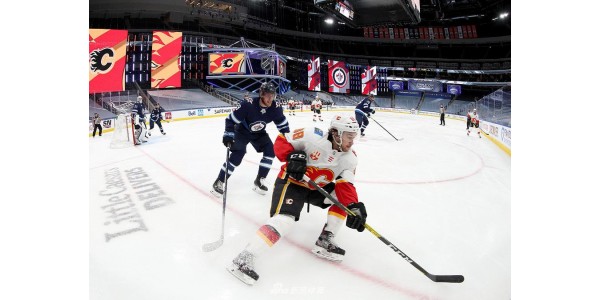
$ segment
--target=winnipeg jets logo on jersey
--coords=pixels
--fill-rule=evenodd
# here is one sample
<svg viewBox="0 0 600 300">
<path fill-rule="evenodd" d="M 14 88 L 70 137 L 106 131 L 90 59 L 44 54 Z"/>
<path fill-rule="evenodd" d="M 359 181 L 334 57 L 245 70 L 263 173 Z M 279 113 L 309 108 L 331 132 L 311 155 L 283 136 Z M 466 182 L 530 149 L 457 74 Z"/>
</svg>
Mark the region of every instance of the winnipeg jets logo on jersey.
<svg viewBox="0 0 600 300">
<path fill-rule="evenodd" d="M 266 123 L 262 121 L 257 121 L 253 123 L 252 123 L 249 125 L 251 132 L 257 132 L 262 130 L 266 127 Z"/>
<path fill-rule="evenodd" d="M 266 109 L 264 108 L 262 108 L 260 112 L 262 113 L 260 114 L 265 114 L 266 113 Z"/>
</svg>

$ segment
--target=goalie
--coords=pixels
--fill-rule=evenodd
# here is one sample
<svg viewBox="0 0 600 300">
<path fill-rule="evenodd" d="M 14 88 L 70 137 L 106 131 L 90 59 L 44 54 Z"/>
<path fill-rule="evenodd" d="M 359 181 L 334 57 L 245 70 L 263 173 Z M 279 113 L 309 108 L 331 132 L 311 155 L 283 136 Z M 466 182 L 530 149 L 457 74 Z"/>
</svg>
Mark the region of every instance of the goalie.
<svg viewBox="0 0 600 300">
<path fill-rule="evenodd" d="M 142 96 L 138 96 L 137 101 L 132 107 L 132 120 L 134 124 L 134 137 L 135 145 L 139 145 L 144 142 L 147 142 L 148 138 L 148 133 L 145 121 L 144 107 L 142 101 Z"/>
</svg>

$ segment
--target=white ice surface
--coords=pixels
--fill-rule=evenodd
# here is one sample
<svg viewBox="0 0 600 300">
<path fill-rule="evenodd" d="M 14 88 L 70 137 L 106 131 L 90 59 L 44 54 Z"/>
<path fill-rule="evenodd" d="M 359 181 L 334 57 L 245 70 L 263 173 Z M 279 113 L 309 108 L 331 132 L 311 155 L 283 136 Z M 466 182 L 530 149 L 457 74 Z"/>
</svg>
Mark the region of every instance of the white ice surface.
<svg viewBox="0 0 600 300">
<path fill-rule="evenodd" d="M 396 141 L 375 122 L 371 122 L 362 138 L 354 146 L 359 160 L 355 184 L 360 199 L 366 206 L 370 225 L 430 273 L 441 275 L 464 274 L 465 282 L 458 284 L 433 282 L 366 230 L 362 234 L 344 227 L 336 239 L 347 252 L 343 263 L 331 263 L 315 257 L 310 251 L 325 221 L 327 211 L 313 206 L 308 214 L 304 211 L 292 230 L 255 263 L 260 280 L 252 287 L 246 286 L 224 269 L 268 218 L 272 192 L 262 197 L 251 190 L 261 156 L 249 145 L 244 160 L 229 180 L 225 229 L 225 244 L 213 252 L 203 253 L 201 245 L 218 240 L 221 227 L 222 202 L 208 193 L 225 159 L 225 149 L 221 142 L 224 125 L 224 117 L 165 123 L 165 137 L 155 128 L 148 144 L 124 149 L 109 149 L 112 132 L 89 140 L 90 158 L 90 298 L 95 300 L 238 299 L 345 299 L 349 297 L 371 299 L 511 299 L 510 242 L 511 158 L 486 137 L 467 136 L 464 122 L 446 119 L 447 126 L 440 126 L 437 118 L 394 113 L 379 112 L 372 117 L 401 141 Z M 292 129 L 314 125 L 310 112 L 287 116 Z M 276 159 L 267 180 L 270 191 L 281 162 Z M 317 122 L 317 126 L 326 130 L 333 112 L 323 112 L 324 122 Z M 275 126 L 269 123 L 268 132 L 274 140 L 277 133 Z"/>
</svg>

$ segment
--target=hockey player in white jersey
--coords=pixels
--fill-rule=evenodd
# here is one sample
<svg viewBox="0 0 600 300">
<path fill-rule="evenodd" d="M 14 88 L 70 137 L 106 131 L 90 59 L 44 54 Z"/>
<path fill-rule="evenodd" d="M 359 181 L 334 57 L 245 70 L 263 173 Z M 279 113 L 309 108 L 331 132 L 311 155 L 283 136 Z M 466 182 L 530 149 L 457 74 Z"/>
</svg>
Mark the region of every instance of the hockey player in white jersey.
<svg viewBox="0 0 600 300">
<path fill-rule="evenodd" d="M 481 131 L 479 127 L 479 117 L 476 109 L 473 109 L 473 112 L 470 113 L 470 117 L 471 125 L 472 126 L 467 130 L 467 135 L 470 135 L 471 131 L 471 129 L 470 128 L 474 128 L 473 131 L 477 132 L 477 133 L 480 139 L 481 137 Z"/>
<path fill-rule="evenodd" d="M 317 95 L 311 104 L 311 108 L 313 111 L 313 120 L 315 123 L 318 115 L 319 120 L 322 121 L 323 121 L 321 114 L 322 104 L 321 100 L 320 100 Z"/>
<path fill-rule="evenodd" d="M 142 100 L 142 96 L 138 96 L 137 101 L 132 107 L 132 119 L 134 123 L 135 131 L 135 137 L 134 141 L 137 146 L 144 142 L 147 142 L 148 138 L 147 129 L 146 125 L 145 120 L 144 108 Z"/>
<path fill-rule="evenodd" d="M 351 148 L 360 131 L 360 127 L 353 116 L 335 115 L 327 133 L 316 127 L 296 129 L 292 133 L 280 134 L 274 145 L 276 155 L 280 161 L 284 162 L 275 183 L 270 212 L 270 219 L 260 227 L 245 249 L 234 258 L 232 265 L 227 268 L 232 274 L 245 283 L 251 285 L 260 278 L 254 268 L 254 261 L 263 254 L 287 233 L 299 218 L 305 203 L 319 207 L 323 209 L 328 208 L 327 220 L 312 250 L 315 255 L 321 258 L 333 261 L 342 261 L 346 252 L 333 240 L 346 219 L 347 227 L 363 232 L 367 215 L 365 205 L 359 201 L 353 182 L 357 161 L 357 155 Z M 305 174 L 349 208 L 356 216 L 348 216 L 345 211 L 334 205 L 326 198 L 302 179 Z"/>
</svg>

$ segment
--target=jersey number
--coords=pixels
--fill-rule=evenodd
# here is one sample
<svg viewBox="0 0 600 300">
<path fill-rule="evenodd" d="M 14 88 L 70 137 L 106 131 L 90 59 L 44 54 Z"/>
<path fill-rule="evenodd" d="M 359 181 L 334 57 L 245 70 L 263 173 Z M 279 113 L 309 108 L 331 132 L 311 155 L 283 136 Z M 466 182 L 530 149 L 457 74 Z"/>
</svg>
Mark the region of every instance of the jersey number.
<svg viewBox="0 0 600 300">
<path fill-rule="evenodd" d="M 304 129 L 296 129 L 295 131 L 294 129 L 293 136 L 293 140 L 299 139 L 303 137 L 304 135 Z"/>
</svg>

